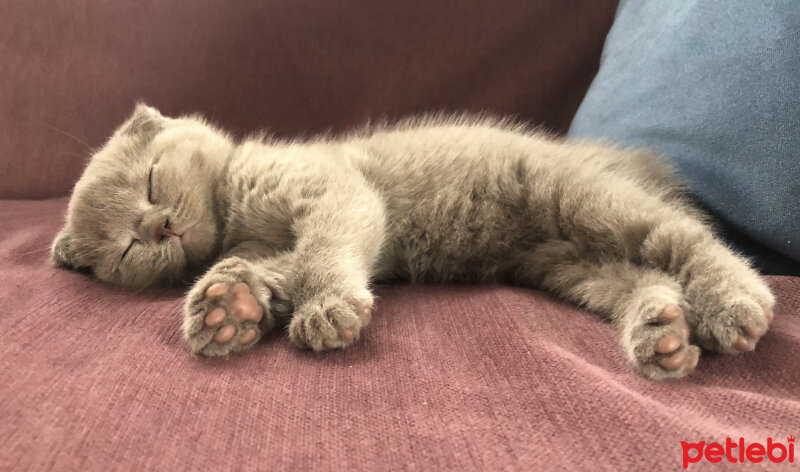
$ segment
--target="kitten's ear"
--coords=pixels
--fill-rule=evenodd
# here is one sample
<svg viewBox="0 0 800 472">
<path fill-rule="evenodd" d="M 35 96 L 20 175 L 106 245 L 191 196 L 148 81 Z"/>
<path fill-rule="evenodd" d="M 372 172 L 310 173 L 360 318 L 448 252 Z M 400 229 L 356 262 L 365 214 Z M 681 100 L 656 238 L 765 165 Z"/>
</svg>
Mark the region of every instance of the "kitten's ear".
<svg viewBox="0 0 800 472">
<path fill-rule="evenodd" d="M 139 136 L 151 138 L 162 129 L 165 118 L 161 114 L 158 110 L 145 104 L 140 102 L 136 106 L 132 115 L 120 128 L 120 133 L 122 134 Z"/>
<path fill-rule="evenodd" d="M 145 116 L 154 119 L 164 118 L 162 114 L 154 107 L 149 106 L 143 102 L 137 102 L 135 106 L 133 116 Z"/>
<path fill-rule="evenodd" d="M 66 228 L 64 228 L 59 232 L 54 241 L 51 248 L 51 257 L 56 267 L 64 268 L 75 269 L 76 265 L 73 259 L 72 252 L 70 248 L 70 241 L 71 237 Z"/>
</svg>

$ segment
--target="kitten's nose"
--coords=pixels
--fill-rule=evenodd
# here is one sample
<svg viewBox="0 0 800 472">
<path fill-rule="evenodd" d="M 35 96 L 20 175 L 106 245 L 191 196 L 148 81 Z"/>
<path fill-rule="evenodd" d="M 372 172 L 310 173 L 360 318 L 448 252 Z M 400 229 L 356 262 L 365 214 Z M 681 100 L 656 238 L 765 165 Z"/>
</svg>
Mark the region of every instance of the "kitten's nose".
<svg viewBox="0 0 800 472">
<path fill-rule="evenodd" d="M 170 226 L 169 219 L 165 217 L 158 222 L 157 223 L 155 229 L 154 240 L 158 241 L 170 236 L 177 236 L 176 234 Z"/>
</svg>

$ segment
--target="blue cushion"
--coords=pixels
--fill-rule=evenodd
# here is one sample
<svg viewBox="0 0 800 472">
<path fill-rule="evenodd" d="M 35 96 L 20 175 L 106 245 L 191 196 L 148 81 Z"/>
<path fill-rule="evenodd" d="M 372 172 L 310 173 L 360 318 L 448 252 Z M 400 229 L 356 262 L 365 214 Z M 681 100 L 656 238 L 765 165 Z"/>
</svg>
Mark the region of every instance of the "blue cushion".
<svg viewBox="0 0 800 472">
<path fill-rule="evenodd" d="M 659 0 L 622 0 L 604 50 L 600 69 L 569 130 L 570 137 L 607 139 L 628 146 L 655 148 L 672 160 L 698 203 L 718 217 L 740 247 L 754 256 L 763 269 L 775 273 L 793 273 L 800 262 L 800 6 L 796 0 L 685 0 L 678 2 Z"/>
</svg>

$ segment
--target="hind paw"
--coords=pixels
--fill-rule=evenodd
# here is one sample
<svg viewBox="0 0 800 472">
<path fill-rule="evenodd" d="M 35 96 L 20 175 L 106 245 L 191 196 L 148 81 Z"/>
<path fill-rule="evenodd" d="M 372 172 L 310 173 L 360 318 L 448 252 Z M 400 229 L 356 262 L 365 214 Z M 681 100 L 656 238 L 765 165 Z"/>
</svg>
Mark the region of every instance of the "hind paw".
<svg viewBox="0 0 800 472">
<path fill-rule="evenodd" d="M 660 300 L 640 305 L 637 311 L 628 317 L 622 333 L 622 343 L 627 356 L 641 374 L 652 379 L 680 378 L 687 375 L 695 369 L 699 361 L 700 349 L 690 343 L 690 331 L 683 310 L 678 303 Z"/>
</svg>

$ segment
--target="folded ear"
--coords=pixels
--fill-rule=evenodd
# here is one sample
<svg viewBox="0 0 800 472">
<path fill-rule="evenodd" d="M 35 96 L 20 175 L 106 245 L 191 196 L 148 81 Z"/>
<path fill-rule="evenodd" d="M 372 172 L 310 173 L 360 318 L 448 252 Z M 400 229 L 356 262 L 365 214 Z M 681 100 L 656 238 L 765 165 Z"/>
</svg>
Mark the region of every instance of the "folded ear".
<svg viewBox="0 0 800 472">
<path fill-rule="evenodd" d="M 162 129 L 164 120 L 165 119 L 158 110 L 143 103 L 139 102 L 136 106 L 133 113 L 129 119 L 120 127 L 119 131 L 121 134 L 132 135 L 139 137 L 151 138 Z"/>
<path fill-rule="evenodd" d="M 72 252 L 70 248 L 70 236 L 66 228 L 63 228 L 57 235 L 51 247 L 51 257 L 56 267 L 75 269 L 76 265 L 72 257 Z"/>
</svg>

